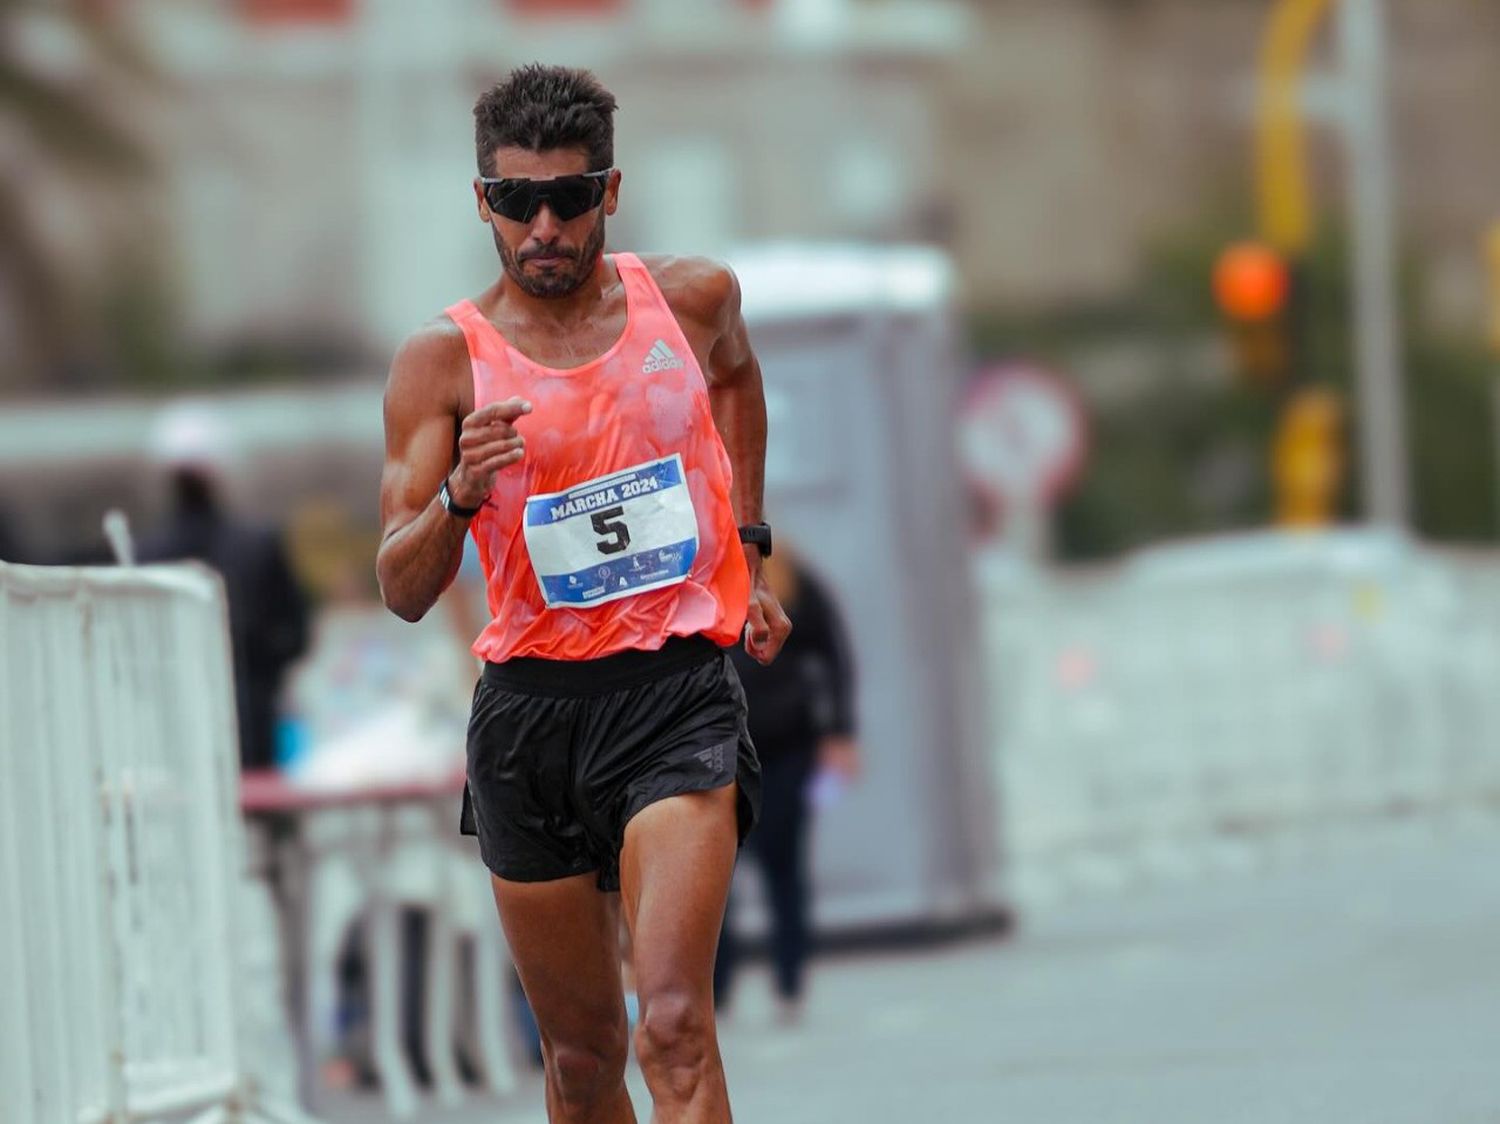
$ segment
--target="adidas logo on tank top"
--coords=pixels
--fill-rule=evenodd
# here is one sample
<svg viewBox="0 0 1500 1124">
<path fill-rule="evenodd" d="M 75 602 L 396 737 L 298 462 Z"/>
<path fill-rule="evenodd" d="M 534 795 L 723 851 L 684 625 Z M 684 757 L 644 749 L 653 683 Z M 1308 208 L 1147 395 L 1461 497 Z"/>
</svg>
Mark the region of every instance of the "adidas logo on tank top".
<svg viewBox="0 0 1500 1124">
<path fill-rule="evenodd" d="M 642 366 L 642 374 L 648 374 L 671 369 L 680 369 L 685 367 L 685 362 L 674 353 L 663 339 L 658 338 L 648 354 Z"/>
</svg>

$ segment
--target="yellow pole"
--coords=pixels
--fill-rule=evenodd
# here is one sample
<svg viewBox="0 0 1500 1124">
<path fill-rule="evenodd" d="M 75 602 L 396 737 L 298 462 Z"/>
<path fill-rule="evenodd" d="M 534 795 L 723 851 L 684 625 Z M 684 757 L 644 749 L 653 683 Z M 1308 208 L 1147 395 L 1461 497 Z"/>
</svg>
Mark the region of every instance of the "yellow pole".
<svg viewBox="0 0 1500 1124">
<path fill-rule="evenodd" d="M 1258 221 L 1264 240 L 1293 259 L 1301 256 L 1310 242 L 1312 226 L 1302 129 L 1301 88 L 1307 57 L 1332 0 L 1276 0 L 1261 52 L 1256 135 L 1257 193 Z"/>
<path fill-rule="evenodd" d="M 1328 525 L 1335 517 L 1345 474 L 1343 442 L 1344 409 L 1340 397 L 1328 388 L 1312 387 L 1298 391 L 1286 402 L 1272 445 L 1272 474 L 1276 505 L 1276 521 L 1280 526 L 1309 528 Z"/>
<path fill-rule="evenodd" d="M 1301 287 L 1300 266 L 1311 242 L 1313 225 L 1305 152 L 1301 88 L 1314 41 L 1334 0 L 1276 0 L 1261 48 L 1255 136 L 1257 220 L 1262 240 L 1282 254 L 1294 268 L 1294 287 Z M 1337 396 L 1325 389 L 1307 388 L 1295 393 L 1284 403 L 1271 451 L 1271 472 L 1276 501 L 1275 522 L 1288 527 L 1320 527 L 1332 521 L 1344 475 L 1341 432 L 1343 410 Z M 1290 331 L 1300 332 L 1298 295 L 1294 293 Z"/>
</svg>

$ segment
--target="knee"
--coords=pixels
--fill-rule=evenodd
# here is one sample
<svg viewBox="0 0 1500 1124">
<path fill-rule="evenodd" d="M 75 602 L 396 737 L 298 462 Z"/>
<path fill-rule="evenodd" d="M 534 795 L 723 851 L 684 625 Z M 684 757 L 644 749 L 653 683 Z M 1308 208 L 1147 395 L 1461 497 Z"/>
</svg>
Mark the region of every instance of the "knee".
<svg viewBox="0 0 1500 1124">
<path fill-rule="evenodd" d="M 713 1047 L 713 1018 L 711 996 L 702 997 L 679 991 L 668 991 L 645 997 L 635 1039 L 637 1054 L 642 1070 L 671 1086 L 682 1086 L 684 1091 L 690 1090 L 708 1063 Z"/>
<path fill-rule="evenodd" d="M 562 1101 L 569 1106 L 588 1106 L 613 1094 L 623 1080 L 627 1053 L 625 1036 L 621 1034 L 611 1038 L 590 1043 L 551 1043 L 548 1067 L 552 1081 Z"/>
</svg>

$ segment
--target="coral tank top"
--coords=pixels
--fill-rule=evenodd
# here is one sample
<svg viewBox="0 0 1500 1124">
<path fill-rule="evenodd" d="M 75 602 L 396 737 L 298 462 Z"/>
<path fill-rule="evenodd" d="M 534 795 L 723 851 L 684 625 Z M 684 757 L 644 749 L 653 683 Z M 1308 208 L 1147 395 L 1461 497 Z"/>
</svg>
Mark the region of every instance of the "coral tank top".
<svg viewBox="0 0 1500 1124">
<path fill-rule="evenodd" d="M 703 635 L 724 647 L 737 642 L 746 618 L 750 582 L 730 500 L 731 466 L 711 413 L 706 381 L 684 334 L 647 269 L 633 254 L 612 255 L 626 292 L 627 318 L 623 334 L 602 356 L 577 368 L 557 369 L 537 364 L 513 347 L 471 301 L 463 300 L 445 310 L 464 333 L 471 362 L 475 409 L 516 395 L 532 402 L 533 410 L 514 423 L 527 442 L 523 460 L 499 471 L 484 505 L 470 525 L 484 572 L 491 621 L 472 646 L 476 656 L 496 664 L 521 655 L 566 660 L 591 659 L 630 649 L 655 650 L 671 636 Z"/>
</svg>

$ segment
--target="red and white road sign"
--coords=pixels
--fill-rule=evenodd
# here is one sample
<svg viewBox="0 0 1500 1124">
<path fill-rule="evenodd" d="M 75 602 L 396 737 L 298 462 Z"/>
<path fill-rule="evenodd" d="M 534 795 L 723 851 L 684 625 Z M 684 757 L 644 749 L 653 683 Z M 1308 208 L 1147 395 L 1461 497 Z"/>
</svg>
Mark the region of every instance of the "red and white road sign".
<svg viewBox="0 0 1500 1124">
<path fill-rule="evenodd" d="M 959 452 L 965 474 L 977 488 L 1009 504 L 1051 504 L 1076 480 L 1084 464 L 1088 435 L 1083 409 L 1073 390 L 1060 378 L 1038 367 L 1017 363 L 993 368 L 975 377 L 961 407 L 959 423 Z"/>
</svg>

